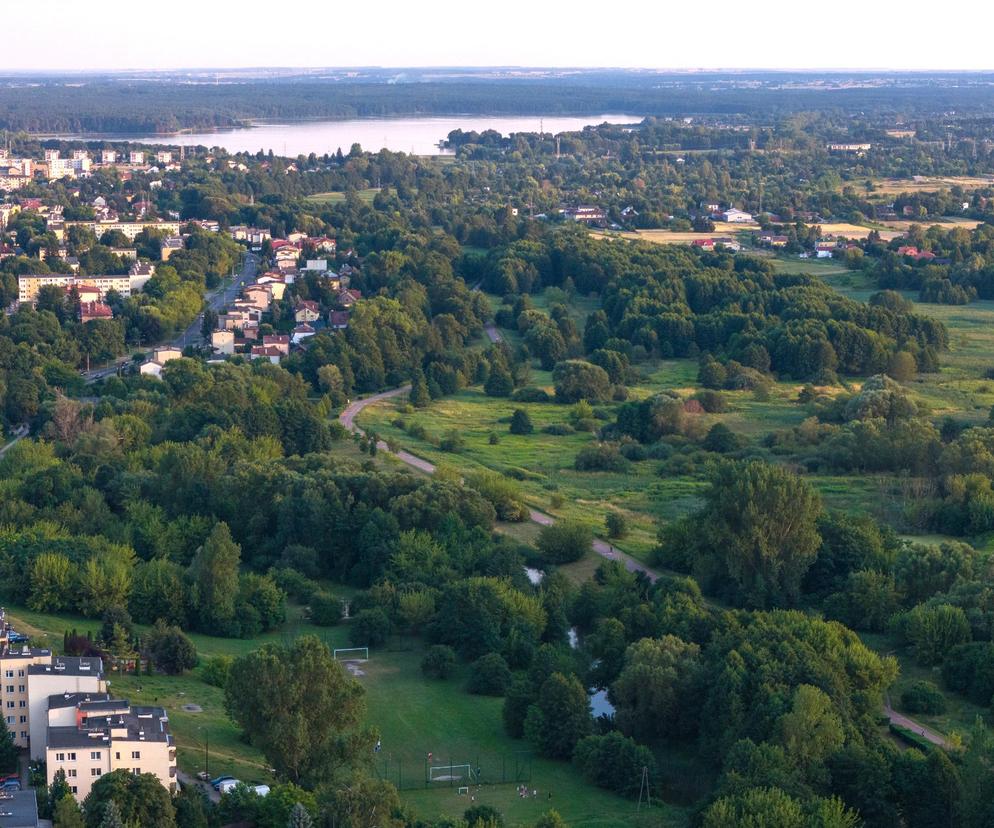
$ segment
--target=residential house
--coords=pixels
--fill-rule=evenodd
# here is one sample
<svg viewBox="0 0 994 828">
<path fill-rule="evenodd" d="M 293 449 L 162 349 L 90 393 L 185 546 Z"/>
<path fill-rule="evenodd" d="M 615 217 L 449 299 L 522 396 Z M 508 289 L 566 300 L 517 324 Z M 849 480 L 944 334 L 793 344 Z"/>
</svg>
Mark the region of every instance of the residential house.
<svg viewBox="0 0 994 828">
<path fill-rule="evenodd" d="M 211 345 L 214 352 L 219 354 L 230 355 L 234 354 L 234 333 L 232 329 L 214 330 L 211 334 Z"/>
<path fill-rule="evenodd" d="M 566 208 L 562 210 L 565 217 L 574 221 L 585 223 L 601 222 L 606 220 L 606 214 L 602 209 L 593 205 L 579 205 L 572 208 Z"/>
<path fill-rule="evenodd" d="M 333 254 L 336 252 L 336 240 L 326 237 L 321 237 L 308 240 L 309 245 L 313 248 L 315 252 L 325 252 Z"/>
<path fill-rule="evenodd" d="M 44 759 L 47 744 L 46 731 L 48 727 L 48 706 L 50 696 L 68 693 L 101 693 L 106 691 L 103 661 L 98 657 L 68 656 L 53 656 L 48 663 L 35 664 L 28 667 L 29 720 L 30 728 L 30 755 L 33 760 Z"/>
<path fill-rule="evenodd" d="M 273 295 L 271 285 L 267 284 L 254 284 L 243 289 L 242 293 L 244 300 L 253 306 L 264 312 L 268 311 L 271 304 Z"/>
<path fill-rule="evenodd" d="M 172 152 L 165 150 L 161 150 L 156 152 L 156 159 L 157 163 L 162 164 L 167 164 L 172 162 Z"/>
<path fill-rule="evenodd" d="M 741 246 L 739 242 L 732 237 L 716 237 L 714 240 L 715 245 L 723 248 L 726 250 L 733 252 L 737 252 L 741 250 Z"/>
<path fill-rule="evenodd" d="M 129 269 L 130 286 L 132 291 L 141 291 L 152 276 L 154 276 L 156 271 L 155 264 L 150 262 L 135 262 Z"/>
<path fill-rule="evenodd" d="M 350 315 L 349 311 L 338 311 L 334 310 L 329 313 L 328 324 L 329 328 L 336 330 L 345 330 L 348 326 Z"/>
<path fill-rule="evenodd" d="M 145 156 L 144 152 L 140 151 L 131 151 L 129 154 L 129 163 L 132 165 L 144 165 L 145 161 Z"/>
<path fill-rule="evenodd" d="M 303 270 L 308 271 L 325 273 L 328 269 L 328 262 L 326 259 L 310 260 L 306 260 Z"/>
<path fill-rule="evenodd" d="M 320 317 L 320 309 L 317 302 L 310 300 L 299 300 L 295 306 L 295 321 L 299 323 L 308 323 L 317 321 Z"/>
<path fill-rule="evenodd" d="M 349 308 L 356 304 L 361 298 L 361 291 L 354 289 L 342 289 L 336 296 L 336 303 L 343 308 Z"/>
<path fill-rule="evenodd" d="M 289 355 L 290 351 L 290 335 L 263 335 L 263 347 L 275 347 L 284 355 Z"/>
<path fill-rule="evenodd" d="M 278 365 L 284 355 L 281 349 L 275 346 L 257 345 L 251 348 L 250 354 L 252 359 L 267 359 L 272 363 Z"/>
<path fill-rule="evenodd" d="M 157 348 L 153 350 L 152 358 L 144 363 L 139 368 L 139 372 L 144 375 L 149 375 L 157 378 L 161 378 L 162 369 L 168 361 L 182 357 L 182 351 L 178 348 L 167 346 L 168 347 Z"/>
<path fill-rule="evenodd" d="M 160 253 L 162 261 L 167 261 L 172 254 L 185 248 L 184 239 L 180 236 L 171 236 L 162 240 Z"/>
<path fill-rule="evenodd" d="M 98 301 L 84 302 L 80 301 L 80 322 L 84 324 L 90 321 L 104 319 L 108 320 L 113 319 L 113 312 L 110 306 Z"/>
<path fill-rule="evenodd" d="M 315 335 L 317 329 L 306 323 L 302 323 L 294 328 L 291 337 L 291 342 L 293 345 L 298 346 L 308 337 Z"/>
</svg>

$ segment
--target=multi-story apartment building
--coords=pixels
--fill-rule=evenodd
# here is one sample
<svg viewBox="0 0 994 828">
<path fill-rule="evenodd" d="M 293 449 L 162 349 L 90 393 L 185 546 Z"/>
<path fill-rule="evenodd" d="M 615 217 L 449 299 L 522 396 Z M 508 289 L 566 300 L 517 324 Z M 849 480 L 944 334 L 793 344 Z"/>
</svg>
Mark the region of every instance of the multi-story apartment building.
<svg viewBox="0 0 994 828">
<path fill-rule="evenodd" d="M 28 698 L 29 746 L 32 759 L 44 759 L 46 746 L 46 732 L 48 725 L 48 706 L 50 698 L 64 694 L 98 694 L 106 691 L 102 660 L 96 657 L 51 656 L 48 663 L 37 663 L 28 667 Z"/>
<path fill-rule="evenodd" d="M 163 232 L 170 236 L 179 236 L 180 222 L 172 221 L 149 220 L 136 222 L 118 221 L 65 221 L 65 227 L 67 231 L 69 227 L 76 226 L 84 227 L 93 231 L 99 239 L 104 233 L 115 230 L 119 231 L 129 239 L 133 241 L 140 233 L 147 229 Z"/>
<path fill-rule="evenodd" d="M 69 693 L 51 696 L 47 701 L 47 748 L 45 752 L 48 780 L 51 785 L 58 770 L 63 770 L 73 793 L 80 802 L 86 797 L 95 782 L 104 774 L 122 769 L 134 774 L 152 773 L 171 793 L 176 791 L 176 748 L 168 728 L 168 717 L 162 707 L 133 707 L 127 700 L 115 699 L 105 693 L 93 694 Z"/>
<path fill-rule="evenodd" d="M 0 703 L 6 723 L 13 736 L 16 745 L 20 748 L 28 748 L 30 743 L 30 713 L 28 684 L 29 680 L 28 675 L 30 667 L 51 663 L 52 655 L 51 650 L 21 646 L 13 646 L 6 644 L 0 650 Z"/>
<path fill-rule="evenodd" d="M 43 286 L 56 286 L 68 290 L 74 287 L 81 289 L 92 287 L 98 291 L 98 301 L 105 301 L 108 291 L 114 290 L 125 297 L 129 297 L 136 288 L 132 277 L 128 275 L 102 276 L 78 276 L 59 274 L 29 275 L 18 276 L 18 301 L 22 304 L 35 304 L 40 290 Z M 140 277 L 136 280 L 143 286 L 144 282 Z"/>
</svg>

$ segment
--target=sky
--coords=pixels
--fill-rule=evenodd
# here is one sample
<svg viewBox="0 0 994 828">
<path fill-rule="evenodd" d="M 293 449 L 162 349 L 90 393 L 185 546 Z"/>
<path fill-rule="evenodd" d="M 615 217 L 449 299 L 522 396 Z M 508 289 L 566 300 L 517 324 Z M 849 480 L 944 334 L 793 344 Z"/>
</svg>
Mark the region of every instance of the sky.
<svg viewBox="0 0 994 828">
<path fill-rule="evenodd" d="M 580 0 L 502 0 L 487 3 L 470 0 L 369 0 L 365 1 L 299 0 L 284 5 L 256 0 L 204 0 L 148 4 L 111 0 L 88 4 L 72 0 L 48 0 L 40 13 L 17 14 L 8 23 L 0 71 L 273 67 L 418 66 L 500 66 L 668 68 L 853 68 L 947 70 L 994 70 L 994 53 L 989 39 L 994 9 L 989 0 L 950 0 L 941 4 L 912 0 L 896 5 L 875 0 L 833 0 L 829 3 L 789 4 L 709 0 L 705 3 L 630 0 L 626 3 Z"/>
</svg>

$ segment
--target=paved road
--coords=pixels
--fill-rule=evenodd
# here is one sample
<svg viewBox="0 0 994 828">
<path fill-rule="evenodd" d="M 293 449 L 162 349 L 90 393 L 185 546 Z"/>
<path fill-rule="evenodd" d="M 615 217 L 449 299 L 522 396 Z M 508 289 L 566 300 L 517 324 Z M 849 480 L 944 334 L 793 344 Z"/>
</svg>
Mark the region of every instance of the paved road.
<svg viewBox="0 0 994 828">
<path fill-rule="evenodd" d="M 29 429 L 27 425 L 22 425 L 15 429 L 13 438 L 5 445 L 0 448 L 0 458 L 13 446 L 29 433 Z"/>
<path fill-rule="evenodd" d="M 212 788 L 209 783 L 202 782 L 191 775 L 177 769 L 177 777 L 179 782 L 184 786 L 189 786 L 195 789 L 199 789 L 205 793 L 211 802 L 216 803 L 220 802 L 221 794 Z"/>
<path fill-rule="evenodd" d="M 205 296 L 206 303 L 211 310 L 219 311 L 235 299 L 245 285 L 255 280 L 258 271 L 259 257 L 246 252 L 241 273 L 230 285 L 221 287 Z M 202 313 L 198 316 L 186 330 L 169 344 L 182 349 L 189 345 L 198 345 L 202 343 Z M 131 361 L 130 357 L 122 357 L 110 365 L 82 374 L 88 384 L 116 374 L 121 367 Z"/>
<path fill-rule="evenodd" d="M 492 343 L 497 343 L 502 341 L 502 336 L 494 324 L 489 322 L 484 325 L 485 333 Z"/>
<path fill-rule="evenodd" d="M 906 728 L 921 736 L 933 744 L 944 748 L 948 748 L 948 743 L 945 737 L 918 722 L 903 715 L 893 710 L 891 706 L 889 695 L 886 695 L 884 705 L 884 712 L 892 724 Z"/>
<path fill-rule="evenodd" d="M 356 425 L 355 418 L 365 408 L 379 402 L 410 392 L 410 384 L 402 387 L 350 402 L 340 415 L 339 420 L 344 427 L 352 432 L 363 434 L 363 430 Z M 621 562 L 629 572 L 642 572 L 653 583 L 660 576 L 656 572 L 602 539 L 594 539 L 592 546 L 595 553 L 607 559 Z M 402 449 L 392 453 L 385 442 L 381 440 L 377 446 L 379 450 L 392 454 L 407 465 L 429 474 L 435 473 L 435 465 Z M 531 508 L 529 512 L 531 521 L 539 525 L 551 525 L 554 521 L 553 517 Z M 495 334 L 499 338 L 500 334 L 495 329 Z M 492 341 L 500 340 L 491 337 Z"/>
</svg>

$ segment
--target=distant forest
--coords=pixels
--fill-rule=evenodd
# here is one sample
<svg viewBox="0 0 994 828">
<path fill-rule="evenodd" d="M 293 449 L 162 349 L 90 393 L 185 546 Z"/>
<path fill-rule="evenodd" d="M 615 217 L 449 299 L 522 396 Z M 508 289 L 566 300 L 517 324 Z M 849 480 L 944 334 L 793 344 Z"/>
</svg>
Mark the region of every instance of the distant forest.
<svg viewBox="0 0 994 828">
<path fill-rule="evenodd" d="M 994 87 L 986 76 L 892 75 L 878 78 L 862 77 L 771 75 L 742 76 L 672 75 L 620 72 L 602 72 L 533 80 L 476 78 L 447 81 L 392 82 L 385 77 L 366 76 L 357 81 L 323 81 L 308 79 L 255 80 L 217 85 L 96 78 L 83 79 L 47 78 L 27 87 L 23 77 L 0 88 L 0 129 L 38 133 L 141 133 L 233 127 L 254 119 L 285 119 L 468 114 L 589 114 L 612 113 L 649 116 L 716 116 L 726 119 L 768 119 L 794 112 L 835 110 L 853 112 L 871 109 L 907 116 L 954 109 L 960 113 L 989 111 L 994 103 Z"/>
</svg>

